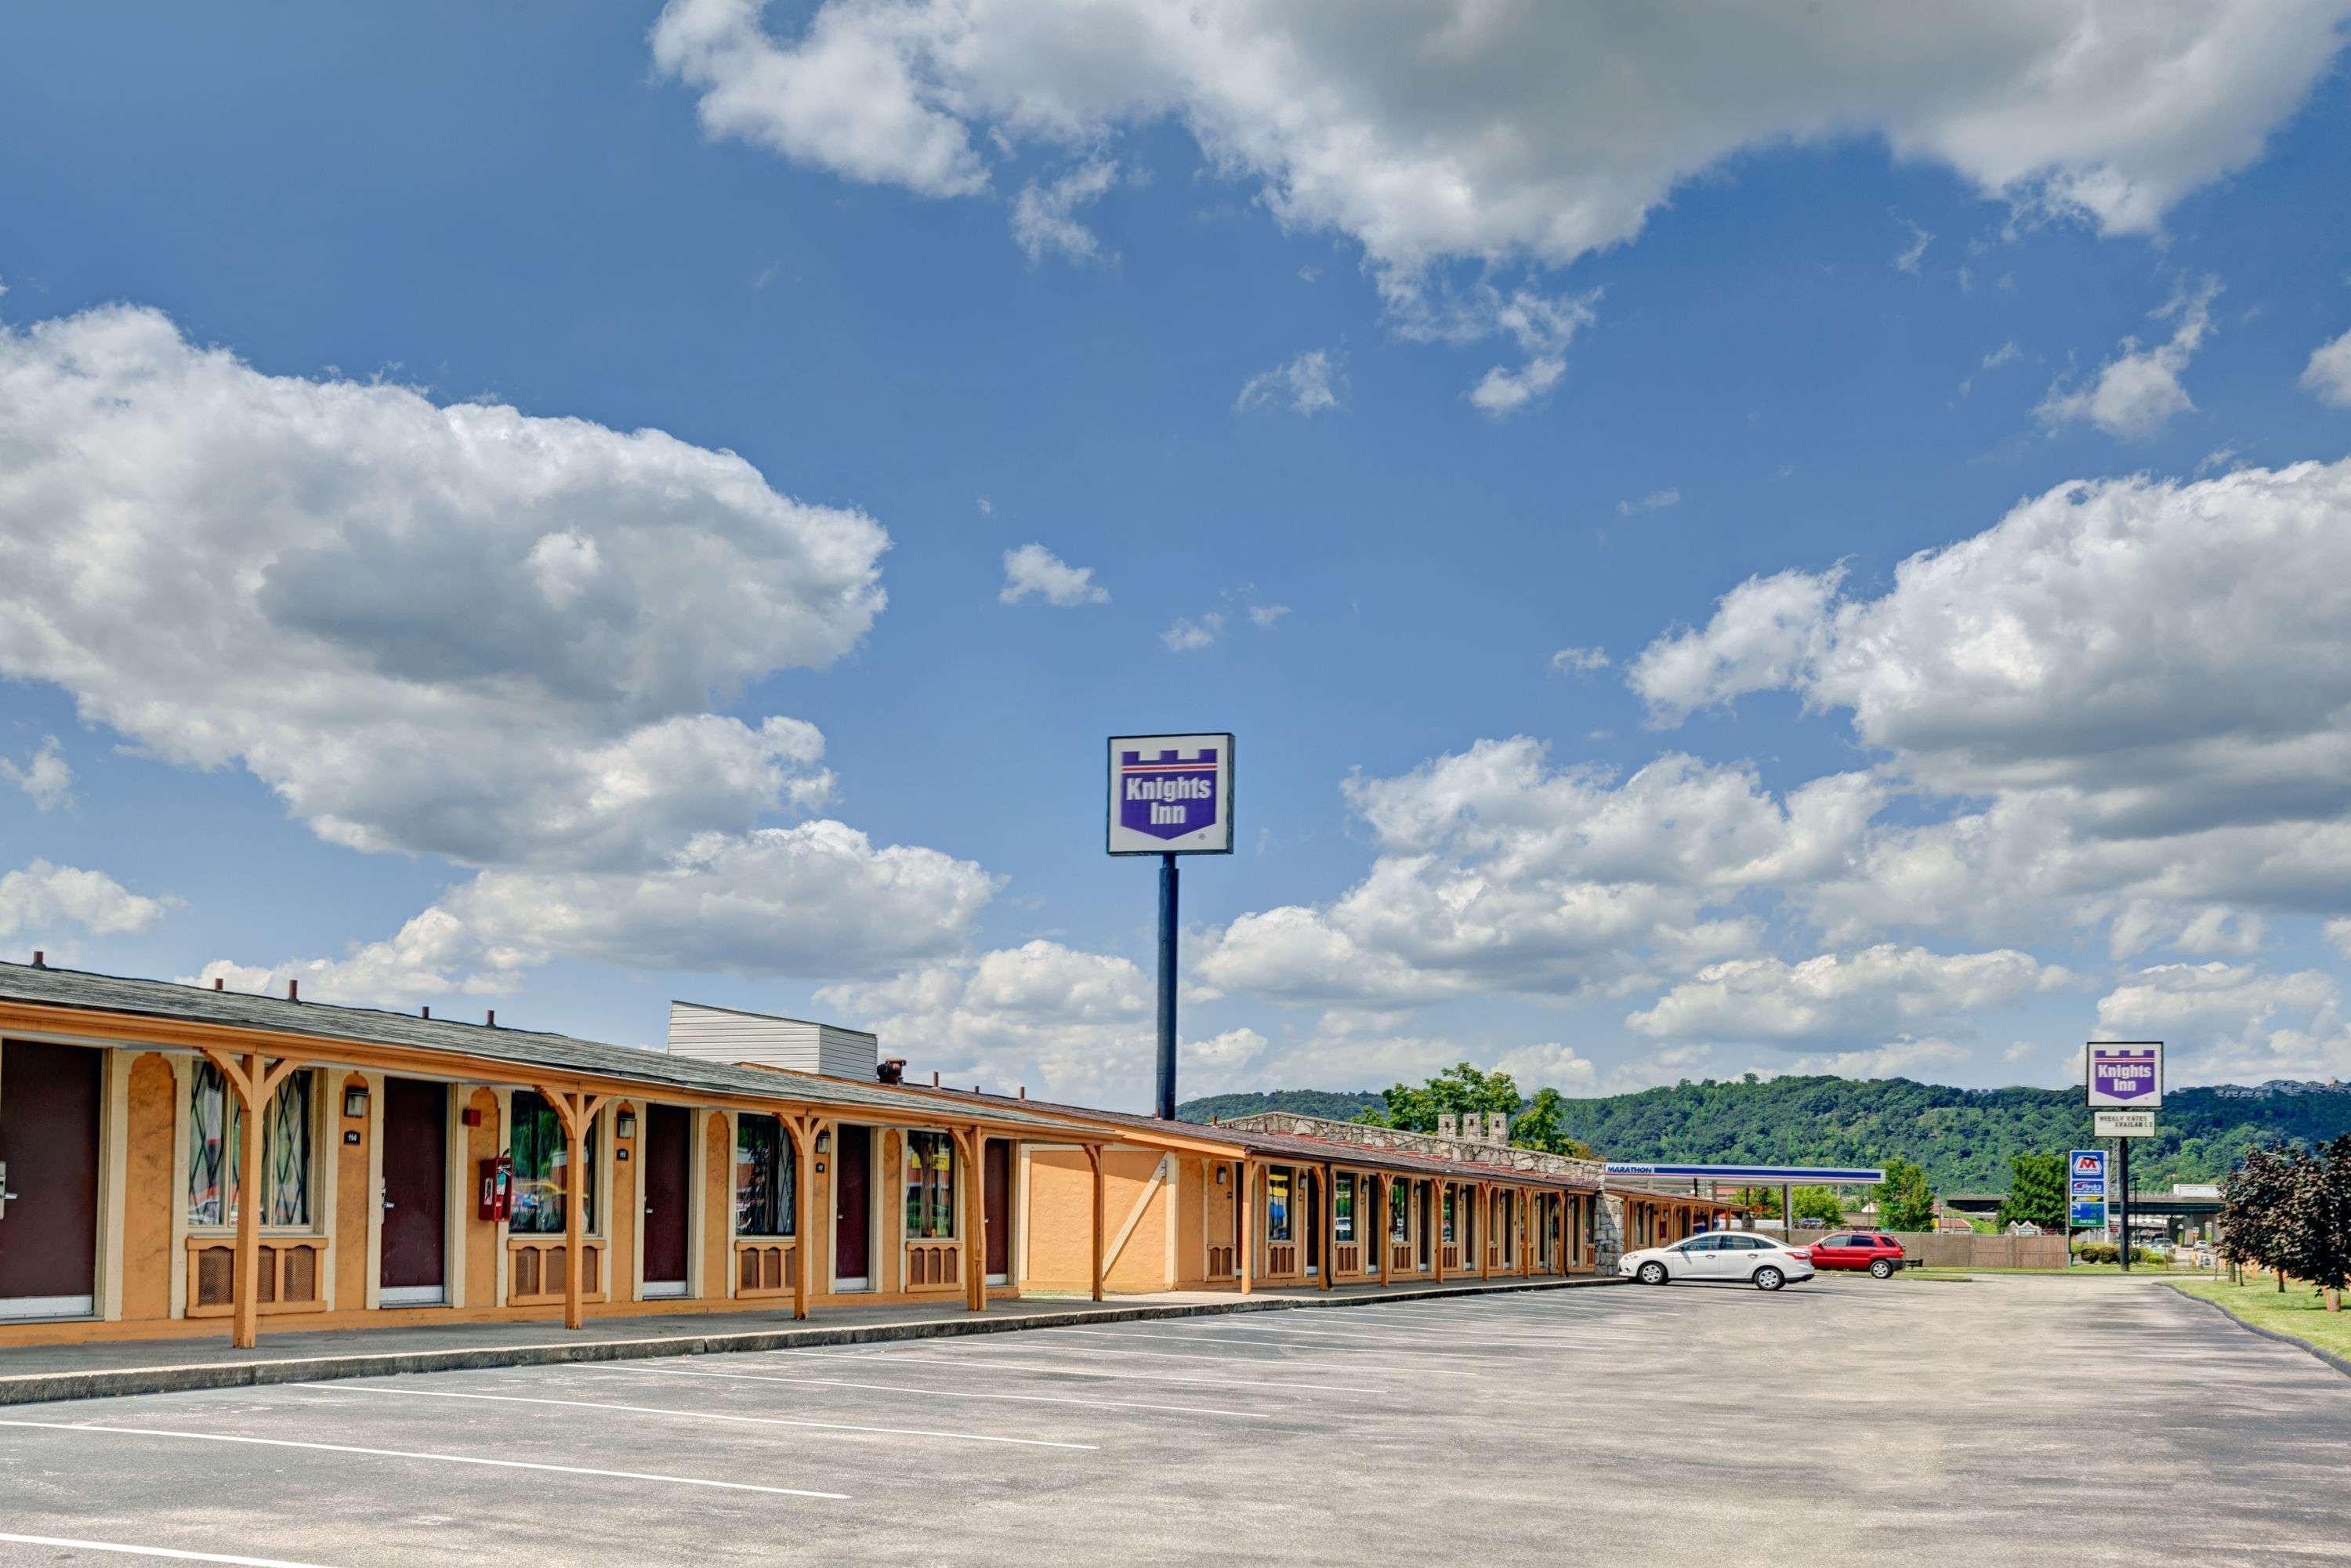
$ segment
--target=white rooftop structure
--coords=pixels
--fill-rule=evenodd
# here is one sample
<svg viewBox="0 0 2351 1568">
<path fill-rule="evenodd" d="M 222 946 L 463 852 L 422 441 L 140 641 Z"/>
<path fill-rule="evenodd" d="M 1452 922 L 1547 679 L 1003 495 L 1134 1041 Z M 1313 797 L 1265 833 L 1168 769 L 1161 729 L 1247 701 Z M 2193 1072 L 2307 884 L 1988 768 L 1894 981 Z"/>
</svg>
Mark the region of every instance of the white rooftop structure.
<svg viewBox="0 0 2351 1568">
<path fill-rule="evenodd" d="M 751 1063 L 868 1082 L 874 1082 L 879 1057 L 878 1036 L 833 1025 L 673 999 L 670 1009 L 666 1051 L 674 1056 L 728 1063 Z"/>
</svg>

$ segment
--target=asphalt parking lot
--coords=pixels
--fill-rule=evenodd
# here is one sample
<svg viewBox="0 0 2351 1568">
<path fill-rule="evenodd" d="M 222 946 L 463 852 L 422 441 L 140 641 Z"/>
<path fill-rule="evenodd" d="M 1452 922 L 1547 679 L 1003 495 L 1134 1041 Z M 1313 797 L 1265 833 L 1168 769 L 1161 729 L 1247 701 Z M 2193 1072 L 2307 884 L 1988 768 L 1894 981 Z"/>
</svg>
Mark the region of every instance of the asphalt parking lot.
<svg viewBox="0 0 2351 1568">
<path fill-rule="evenodd" d="M 10 1407 L 0 1420 L 0 1563 L 130 1561 L 85 1542 L 286 1564 L 820 1563 L 2308 1563 L 2351 1559 L 2351 1379 L 2148 1283 L 2015 1279 L 1954 1283 L 1833 1278 L 1771 1295 L 1739 1287 L 1611 1288 L 1075 1328 L 902 1345 L 444 1374 Z"/>
</svg>

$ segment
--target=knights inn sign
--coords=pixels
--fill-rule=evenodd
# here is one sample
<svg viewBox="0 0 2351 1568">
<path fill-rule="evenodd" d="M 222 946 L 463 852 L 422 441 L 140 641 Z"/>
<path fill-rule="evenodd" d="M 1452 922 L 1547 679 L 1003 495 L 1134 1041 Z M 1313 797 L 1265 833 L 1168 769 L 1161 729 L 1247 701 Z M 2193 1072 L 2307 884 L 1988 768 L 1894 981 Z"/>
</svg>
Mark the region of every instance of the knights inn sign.
<svg viewBox="0 0 2351 1568">
<path fill-rule="evenodd" d="M 1231 853 L 1233 849 L 1233 735 L 1215 734 L 1113 737 L 1110 740 L 1108 852 L 1112 854 Z"/>
<path fill-rule="evenodd" d="M 1179 855 L 1233 853 L 1234 736 L 1222 733 L 1109 737 L 1106 852 L 1112 855 L 1154 855 L 1160 858 L 1157 998 L 1157 1071 L 1155 1114 L 1163 1121 L 1176 1120 L 1177 1054 L 1177 936 L 1179 912 Z"/>
<path fill-rule="evenodd" d="M 2151 1111 L 2160 1109 L 2163 1082 L 2161 1041 L 2124 1041 L 2120 1042 L 2091 1042 L 2087 1047 L 2086 1092 L 2089 1107 L 2116 1107 Z"/>
</svg>

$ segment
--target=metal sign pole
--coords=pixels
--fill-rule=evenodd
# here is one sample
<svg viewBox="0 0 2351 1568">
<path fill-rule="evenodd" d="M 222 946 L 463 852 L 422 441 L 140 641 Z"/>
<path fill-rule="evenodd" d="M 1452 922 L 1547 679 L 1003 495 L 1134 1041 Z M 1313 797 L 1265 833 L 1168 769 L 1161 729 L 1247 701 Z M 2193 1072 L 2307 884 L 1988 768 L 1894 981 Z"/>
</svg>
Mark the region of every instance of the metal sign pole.
<svg viewBox="0 0 2351 1568">
<path fill-rule="evenodd" d="M 1179 873 L 1176 854 L 1169 852 L 1162 856 L 1159 883 L 1158 981 L 1157 1009 L 1157 1115 L 1160 1120 L 1176 1120 L 1177 1035 L 1176 1009 Z"/>
<path fill-rule="evenodd" d="M 2130 1197 L 2128 1158 L 2129 1138 L 2116 1139 L 2121 1237 L 2119 1258 L 2122 1271 L 2128 1273 L 2131 1266 Z"/>
</svg>

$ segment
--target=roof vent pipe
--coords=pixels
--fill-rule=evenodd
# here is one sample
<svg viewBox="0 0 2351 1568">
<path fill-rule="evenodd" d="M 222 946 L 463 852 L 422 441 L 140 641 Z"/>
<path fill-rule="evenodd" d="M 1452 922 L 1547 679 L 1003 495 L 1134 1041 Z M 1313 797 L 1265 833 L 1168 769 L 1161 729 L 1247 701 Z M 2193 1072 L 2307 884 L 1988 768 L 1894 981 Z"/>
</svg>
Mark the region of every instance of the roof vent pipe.
<svg viewBox="0 0 2351 1568">
<path fill-rule="evenodd" d="M 298 980 L 290 977 L 288 981 L 287 1000 L 292 1001 L 298 1001 Z"/>
<path fill-rule="evenodd" d="M 486 1026 L 492 1029 L 496 1027 L 495 1009 L 487 1009 Z"/>
<path fill-rule="evenodd" d="M 225 981 L 223 977 L 216 977 L 214 981 L 213 988 L 216 992 L 225 990 Z"/>
<path fill-rule="evenodd" d="M 936 1088 L 940 1087 L 940 1075 L 939 1071 L 935 1070 L 932 1075 L 932 1087 Z"/>
<path fill-rule="evenodd" d="M 425 1019 L 431 1019 L 431 1014 L 429 1004 L 421 1008 L 421 1017 Z"/>
<path fill-rule="evenodd" d="M 35 950 L 32 958 L 32 967 L 38 968 L 45 967 L 45 950 Z"/>
<path fill-rule="evenodd" d="M 1026 1099 L 1025 1084 L 1018 1085 L 1018 1097 L 1022 1100 Z"/>
</svg>

